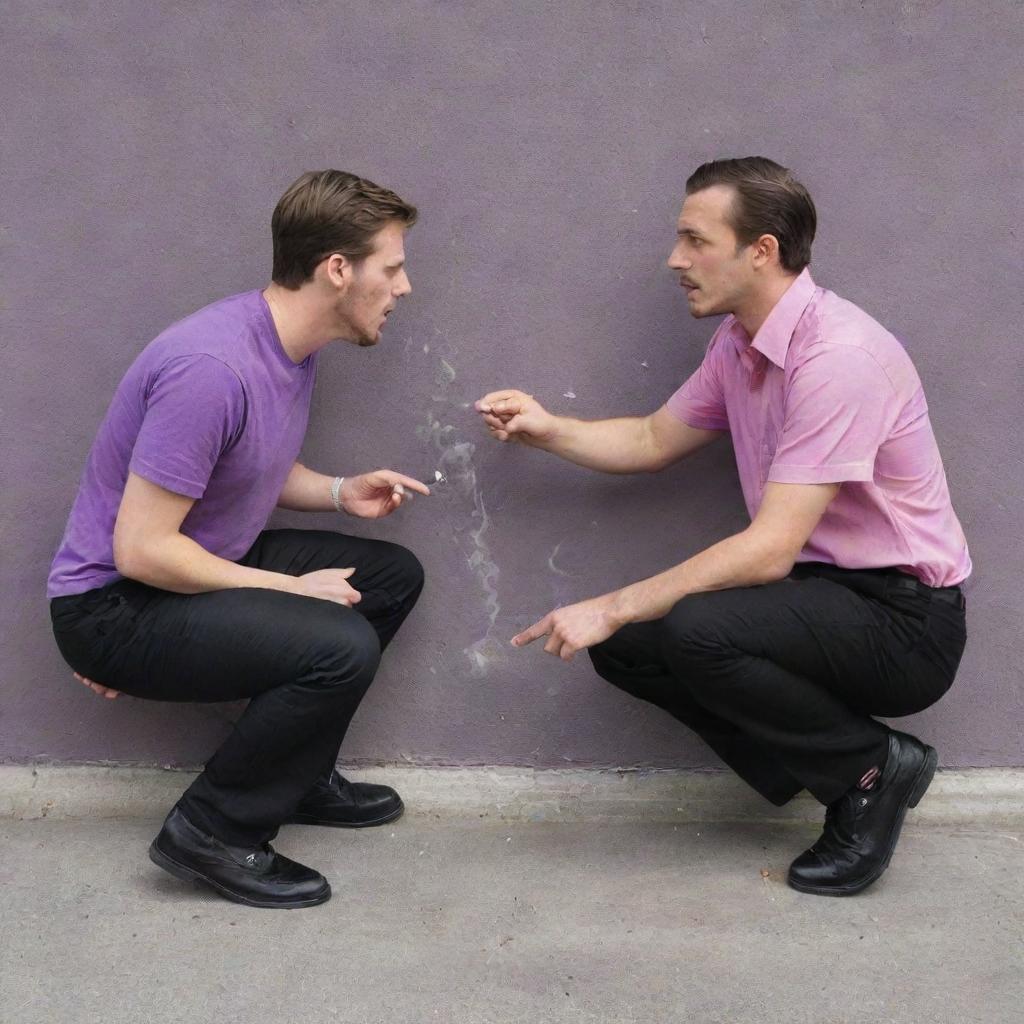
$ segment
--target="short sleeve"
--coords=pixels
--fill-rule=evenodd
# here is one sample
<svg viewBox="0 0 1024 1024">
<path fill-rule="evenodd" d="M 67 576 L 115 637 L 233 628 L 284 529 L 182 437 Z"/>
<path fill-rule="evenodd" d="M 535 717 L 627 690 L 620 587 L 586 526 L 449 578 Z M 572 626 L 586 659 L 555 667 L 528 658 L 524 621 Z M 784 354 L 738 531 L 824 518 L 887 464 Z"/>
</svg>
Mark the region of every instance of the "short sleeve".
<svg viewBox="0 0 1024 1024">
<path fill-rule="evenodd" d="M 725 336 L 720 328 L 712 338 L 702 363 L 688 379 L 666 402 L 666 407 L 671 414 L 681 421 L 696 429 L 717 430 L 729 430 L 729 424 L 724 394 L 722 361 L 724 354 L 722 341 Z"/>
<path fill-rule="evenodd" d="M 783 425 L 768 476 L 769 481 L 785 483 L 829 483 L 872 480 L 877 452 L 892 430 L 900 410 L 898 396 L 889 377 L 872 355 L 854 346 L 825 345 L 795 371 L 786 393 Z"/>
<path fill-rule="evenodd" d="M 202 497 L 218 459 L 237 439 L 245 424 L 246 407 L 244 390 L 235 372 L 215 357 L 200 354 L 177 358 L 166 363 L 151 380 L 145 396 L 145 413 L 129 465 L 132 472 L 170 491 L 196 499 Z"/>
</svg>

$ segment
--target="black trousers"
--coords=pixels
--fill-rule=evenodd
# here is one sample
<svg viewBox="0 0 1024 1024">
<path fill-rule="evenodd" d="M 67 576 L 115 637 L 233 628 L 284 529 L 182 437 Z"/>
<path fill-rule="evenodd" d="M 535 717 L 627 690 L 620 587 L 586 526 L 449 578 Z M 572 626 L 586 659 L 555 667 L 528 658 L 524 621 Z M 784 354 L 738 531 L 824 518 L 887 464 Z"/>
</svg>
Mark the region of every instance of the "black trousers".
<svg viewBox="0 0 1024 1024">
<path fill-rule="evenodd" d="M 50 602 L 56 643 L 70 666 L 83 675 L 134 696 L 163 701 L 217 702 L 249 698 L 249 703 L 229 735 L 178 804 L 195 826 L 229 843 L 251 847 L 269 839 L 312 786 L 333 767 L 350 720 L 371 683 L 382 653 L 415 603 L 423 586 L 423 570 L 413 554 L 396 544 L 319 531 L 277 530 L 263 532 L 240 564 L 297 576 L 320 569 L 356 567 L 349 582 L 363 597 L 353 609 L 332 602 L 263 589 L 232 589 L 193 595 L 175 594 L 129 580 Z"/>
<path fill-rule="evenodd" d="M 953 681 L 966 641 L 965 604 L 960 588 L 929 588 L 896 570 L 845 570 L 820 563 L 803 563 L 783 582 L 684 597 L 662 620 L 628 625 L 589 652 L 597 673 L 625 691 L 662 708 L 695 731 L 744 781 L 779 806 L 805 788 L 826 805 L 851 788 L 869 768 L 885 764 L 889 730 L 871 716 L 895 717 L 917 713 L 939 700 Z"/>
</svg>

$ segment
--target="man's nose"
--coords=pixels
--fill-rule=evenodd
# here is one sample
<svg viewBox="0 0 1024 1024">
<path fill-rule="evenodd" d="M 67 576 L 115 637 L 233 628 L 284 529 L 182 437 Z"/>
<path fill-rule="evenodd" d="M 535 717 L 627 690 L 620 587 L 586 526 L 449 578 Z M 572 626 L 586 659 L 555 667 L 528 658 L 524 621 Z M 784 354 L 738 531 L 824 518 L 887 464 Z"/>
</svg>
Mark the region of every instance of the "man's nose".
<svg viewBox="0 0 1024 1024">
<path fill-rule="evenodd" d="M 692 262 L 681 253 L 678 249 L 674 249 L 670 255 L 667 264 L 671 269 L 685 270 L 692 266 Z"/>
</svg>

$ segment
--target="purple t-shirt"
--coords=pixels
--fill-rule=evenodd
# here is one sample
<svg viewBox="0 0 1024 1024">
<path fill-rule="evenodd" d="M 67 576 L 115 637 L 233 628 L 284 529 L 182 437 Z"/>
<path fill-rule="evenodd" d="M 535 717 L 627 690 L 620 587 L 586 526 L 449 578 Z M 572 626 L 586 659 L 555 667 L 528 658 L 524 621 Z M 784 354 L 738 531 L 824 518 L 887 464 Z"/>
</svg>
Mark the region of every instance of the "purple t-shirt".
<svg viewBox="0 0 1024 1024">
<path fill-rule="evenodd" d="M 121 381 L 91 450 L 60 548 L 52 564 L 47 590 L 49 598 L 94 590 L 120 578 L 113 561 L 113 529 L 129 471 L 171 491 L 196 499 L 180 530 L 213 554 L 234 561 L 246 553 L 266 524 L 299 453 L 306 430 L 316 367 L 315 354 L 295 365 L 285 353 L 263 294 L 257 289 L 221 300 L 172 325 L 142 351 Z"/>
</svg>

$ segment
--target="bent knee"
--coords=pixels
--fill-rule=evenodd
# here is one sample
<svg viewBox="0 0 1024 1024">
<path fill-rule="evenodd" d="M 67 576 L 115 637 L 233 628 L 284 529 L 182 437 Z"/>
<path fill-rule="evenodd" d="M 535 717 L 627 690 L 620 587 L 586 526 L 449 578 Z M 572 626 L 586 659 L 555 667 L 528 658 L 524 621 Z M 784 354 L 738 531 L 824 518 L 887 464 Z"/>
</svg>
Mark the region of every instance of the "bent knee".
<svg viewBox="0 0 1024 1024">
<path fill-rule="evenodd" d="M 360 615 L 354 613 L 336 616 L 333 622 L 324 625 L 318 632 L 318 640 L 312 659 L 313 663 L 312 676 L 319 684 L 330 687 L 339 686 L 370 686 L 380 662 L 381 650 L 379 638 L 373 627 Z"/>
<path fill-rule="evenodd" d="M 674 661 L 712 656 L 730 648 L 731 643 L 727 621 L 726 605 L 722 597 L 725 592 L 720 591 L 691 595 L 682 599 L 672 608 L 663 621 L 663 639 L 666 657 Z"/>
<path fill-rule="evenodd" d="M 410 594 L 418 595 L 424 585 L 425 573 L 421 562 L 413 552 L 401 545 L 393 544 L 391 548 L 391 554 L 394 559 L 396 571 Z"/>
<path fill-rule="evenodd" d="M 416 555 L 403 546 L 390 542 L 379 542 L 384 550 L 387 568 L 380 578 L 379 589 L 388 599 L 394 607 L 409 610 L 417 600 L 423 588 L 425 577 L 424 568 Z"/>
</svg>

